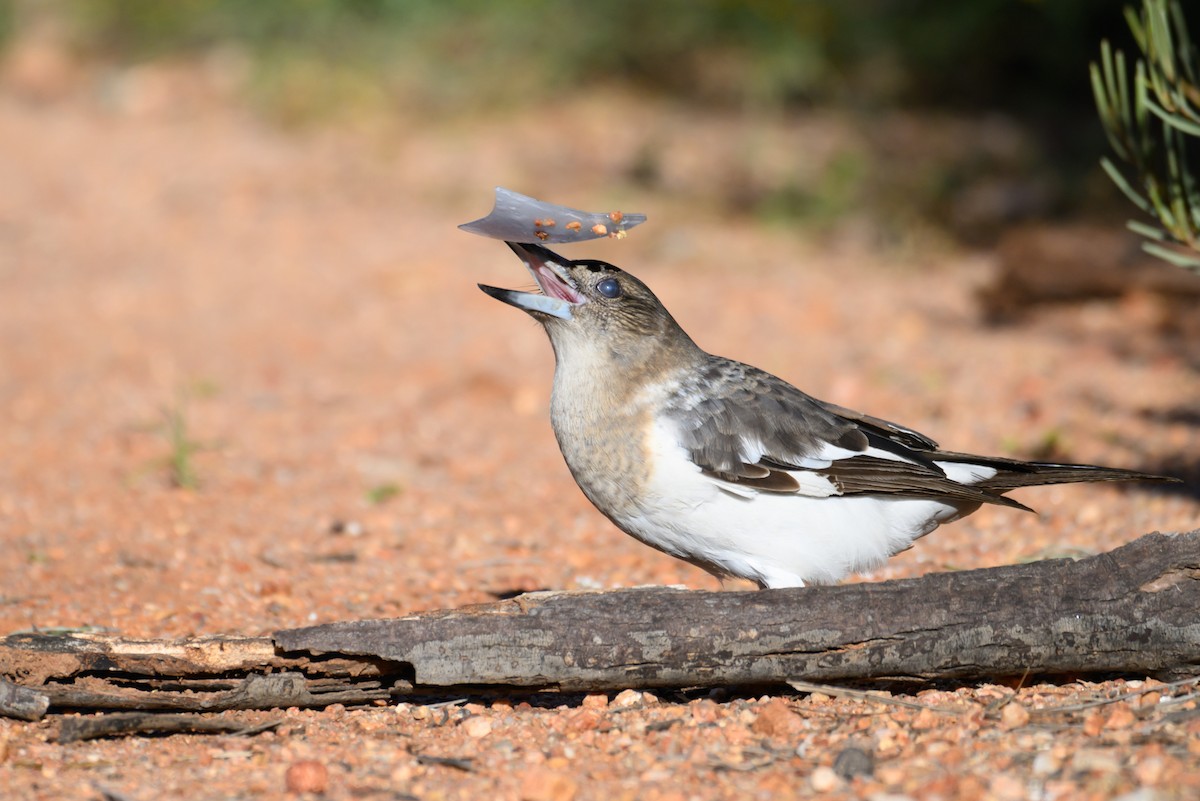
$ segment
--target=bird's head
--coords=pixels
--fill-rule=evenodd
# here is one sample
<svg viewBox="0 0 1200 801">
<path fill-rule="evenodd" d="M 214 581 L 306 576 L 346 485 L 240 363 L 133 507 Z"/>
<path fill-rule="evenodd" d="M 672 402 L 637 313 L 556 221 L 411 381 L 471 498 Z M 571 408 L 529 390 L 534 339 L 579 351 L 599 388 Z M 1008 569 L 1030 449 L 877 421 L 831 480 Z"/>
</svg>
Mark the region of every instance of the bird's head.
<svg viewBox="0 0 1200 801">
<path fill-rule="evenodd" d="M 493 297 L 527 312 L 544 326 L 557 352 L 563 346 L 577 341 L 633 354 L 652 346 L 669 346 L 680 339 L 690 345 L 690 340 L 658 299 L 644 283 L 618 267 L 602 261 L 587 259 L 570 261 L 539 245 L 508 242 L 509 246 L 524 263 L 536 282 L 540 293 L 509 290 L 479 284 L 482 290 Z"/>
</svg>

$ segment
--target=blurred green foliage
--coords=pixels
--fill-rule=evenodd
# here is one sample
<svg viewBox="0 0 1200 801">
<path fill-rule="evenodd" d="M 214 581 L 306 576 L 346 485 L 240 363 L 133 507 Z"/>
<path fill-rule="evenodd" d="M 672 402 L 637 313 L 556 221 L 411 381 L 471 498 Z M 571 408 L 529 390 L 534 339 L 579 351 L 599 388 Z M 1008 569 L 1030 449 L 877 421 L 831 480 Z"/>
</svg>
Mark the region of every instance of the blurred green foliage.
<svg viewBox="0 0 1200 801">
<path fill-rule="evenodd" d="M 94 0 L 10 0 L 20 6 L 52 7 L 65 17 L 80 47 L 124 59 L 142 59 L 233 44 L 251 52 L 264 85 L 286 90 L 289 70 L 324 71 L 337 83 L 369 79 L 377 91 L 414 90 L 449 105 L 549 93 L 597 81 L 616 81 L 699 101 L 770 106 L 825 102 L 917 102 L 974 106 L 1025 105 L 1084 106 L 1086 66 L 1096 40 L 1119 29 L 1121 0 L 680 0 L 584 2 L 580 0 Z"/>
<path fill-rule="evenodd" d="M 868 204 L 918 210 L 975 236 L 987 236 L 997 222 L 1059 210 L 1095 195 L 1084 180 L 1104 142 L 1088 96 L 1087 70 L 1098 40 L 1129 41 L 1121 13 L 1126 0 L 606 0 L 184 0 L 0 0 L 0 36 L 6 9 L 13 29 L 49 18 L 79 53 L 118 65 L 173 58 L 201 58 L 235 76 L 230 82 L 271 117 L 289 124 L 353 119 L 353 111 L 404 108 L 424 116 L 515 107 L 612 84 L 680 102 L 749 111 L 746 121 L 818 106 L 865 113 L 857 124 L 868 144 L 848 147 L 816 178 L 774 174 L 762 181 L 751 164 L 727 189 L 731 208 L 750 209 L 767 219 L 808 220 L 822 226 Z M 873 126 L 871 111 L 896 107 L 998 112 L 992 134 L 1018 126 L 1034 145 L 1007 149 L 1017 154 L 1000 158 L 983 146 L 915 161 L 912 146 L 897 147 L 890 128 Z M 648 148 L 631 171 L 631 177 L 653 187 L 657 156 Z M 983 200 L 963 202 L 969 192 Z"/>
<path fill-rule="evenodd" d="M 0 49 L 6 44 L 14 33 L 14 12 L 12 0 L 0 0 Z"/>
<path fill-rule="evenodd" d="M 869 165 L 863 154 L 856 151 L 846 150 L 833 156 L 813 183 L 792 179 L 784 181 L 776 188 L 750 204 L 760 218 L 788 223 L 797 219 L 817 228 L 830 225 L 862 206 L 864 194 L 874 189 L 868 180 Z"/>
<path fill-rule="evenodd" d="M 1148 240 L 1142 246 L 1148 252 L 1174 264 L 1200 272 L 1200 192 L 1195 173 L 1196 148 L 1200 140 L 1200 54 L 1189 35 L 1181 3 L 1164 0 L 1144 0 L 1140 11 L 1128 10 L 1127 18 L 1140 54 L 1130 75 L 1123 52 L 1113 50 L 1106 39 L 1102 44 L 1100 63 L 1092 65 L 1091 74 L 1096 104 L 1113 152 L 1128 166 L 1124 171 L 1107 158 L 1102 160 L 1103 167 L 1123 193 L 1156 224 L 1130 220 L 1129 227 Z"/>
</svg>

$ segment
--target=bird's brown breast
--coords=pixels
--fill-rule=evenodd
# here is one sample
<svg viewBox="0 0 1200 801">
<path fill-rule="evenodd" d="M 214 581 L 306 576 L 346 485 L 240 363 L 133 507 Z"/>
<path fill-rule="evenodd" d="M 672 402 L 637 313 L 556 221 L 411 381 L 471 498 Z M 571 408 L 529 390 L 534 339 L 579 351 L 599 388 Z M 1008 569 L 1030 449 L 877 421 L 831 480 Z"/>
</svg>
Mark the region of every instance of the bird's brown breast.
<svg viewBox="0 0 1200 801">
<path fill-rule="evenodd" d="M 576 482 L 594 505 L 612 519 L 635 512 L 644 496 L 652 467 L 645 441 L 652 421 L 651 408 L 646 404 L 601 387 L 587 393 L 560 389 L 557 380 L 551 406 L 552 425 L 562 454 Z"/>
</svg>

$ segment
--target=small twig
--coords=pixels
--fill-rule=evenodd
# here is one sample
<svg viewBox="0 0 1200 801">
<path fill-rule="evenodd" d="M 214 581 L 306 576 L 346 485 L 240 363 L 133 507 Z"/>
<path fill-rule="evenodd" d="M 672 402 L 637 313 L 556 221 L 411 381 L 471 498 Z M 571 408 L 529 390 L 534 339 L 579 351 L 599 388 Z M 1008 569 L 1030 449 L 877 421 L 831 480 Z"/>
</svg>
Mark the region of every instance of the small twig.
<svg viewBox="0 0 1200 801">
<path fill-rule="evenodd" d="M 1121 702 L 1141 695 L 1200 683 L 1200 676 L 1199 676 L 1150 687 L 1144 687 L 1109 698 L 1069 705 L 1033 708 L 1029 710 L 1032 714 L 1051 714 L 1080 712 L 1103 706 Z"/>
<path fill-rule="evenodd" d="M 1200 698 L 1200 693 L 1191 693 L 1181 696 L 1175 696 L 1163 699 L 1159 702 L 1158 707 L 1162 708 L 1184 704 L 1193 702 Z"/>
<path fill-rule="evenodd" d="M 983 713 L 985 718 L 990 718 L 1001 711 L 1016 699 L 1018 691 L 1014 691 L 995 700 L 986 706 Z"/>
<path fill-rule="evenodd" d="M 449 767 L 466 772 L 472 772 L 474 768 L 472 760 L 468 758 L 442 757 L 423 754 L 416 754 L 415 756 L 419 764 L 428 766 L 432 765 Z"/>
<path fill-rule="evenodd" d="M 712 769 L 720 771 L 739 772 L 750 772 L 770 766 L 779 760 L 774 754 L 767 754 L 767 755 L 753 762 L 749 761 L 739 763 L 735 763 L 722 760 L 711 759 L 708 764 Z"/>
<path fill-rule="evenodd" d="M 426 704 L 421 705 L 425 708 L 432 710 L 440 709 L 462 705 L 468 702 L 469 698 L 457 698 L 454 699 Z"/>
<path fill-rule="evenodd" d="M 284 719 L 276 719 L 263 723 L 249 726 L 227 732 L 232 736 L 250 736 L 272 730 L 277 728 L 284 723 Z"/>
<path fill-rule="evenodd" d="M 992 702 L 985 708 L 984 713 L 985 717 L 989 717 L 999 712 L 1008 705 L 1014 701 L 1030 675 L 1029 669 L 1026 669 L 1017 685 L 1010 694 L 1001 697 Z"/>
<path fill-rule="evenodd" d="M 929 710 L 942 714 L 957 715 L 961 714 L 961 710 L 951 708 L 935 706 L 897 698 L 870 691 L 864 691 L 807 682 L 800 680 L 787 680 L 788 685 L 799 692 L 812 693 L 817 693 L 854 700 L 867 701 L 883 704 L 921 710 Z"/>
</svg>

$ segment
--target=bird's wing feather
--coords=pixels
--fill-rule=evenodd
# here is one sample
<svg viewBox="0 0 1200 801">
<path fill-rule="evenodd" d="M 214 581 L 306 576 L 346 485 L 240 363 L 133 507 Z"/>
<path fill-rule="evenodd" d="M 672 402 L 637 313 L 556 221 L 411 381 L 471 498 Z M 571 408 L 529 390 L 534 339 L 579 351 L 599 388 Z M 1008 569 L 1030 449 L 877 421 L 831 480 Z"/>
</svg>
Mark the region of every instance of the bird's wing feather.
<svg viewBox="0 0 1200 801">
<path fill-rule="evenodd" d="M 843 495 L 858 494 L 889 494 L 970 503 L 993 503 L 1031 511 L 1028 507 L 991 489 L 983 484 L 962 484 L 948 477 L 939 469 L 889 458 L 864 455 L 838 461 L 826 471 L 819 471 L 836 485 Z"/>
<path fill-rule="evenodd" d="M 692 372 L 675 390 L 663 409 L 677 424 L 681 443 L 694 462 L 709 472 L 731 479 L 763 479 L 771 471 L 826 467 L 832 462 L 826 452 L 836 448 L 849 454 L 865 452 L 870 442 L 858 425 L 823 408 L 808 396 L 777 378 L 750 366 L 715 357 L 700 370 Z"/>
<path fill-rule="evenodd" d="M 744 364 L 715 358 L 697 372 L 672 396 L 665 410 L 675 420 L 681 444 L 700 470 L 717 480 L 761 492 L 837 495 L 880 494 L 1025 507 L 990 488 L 956 482 L 934 461 L 936 442 L 911 429 L 816 400 L 774 376 Z"/>
<path fill-rule="evenodd" d="M 811 399 L 817 404 L 827 411 L 837 416 L 857 423 L 861 429 L 909 448 L 932 451 L 938 449 L 938 443 L 924 434 L 904 426 L 834 404 L 823 401 Z"/>
</svg>

